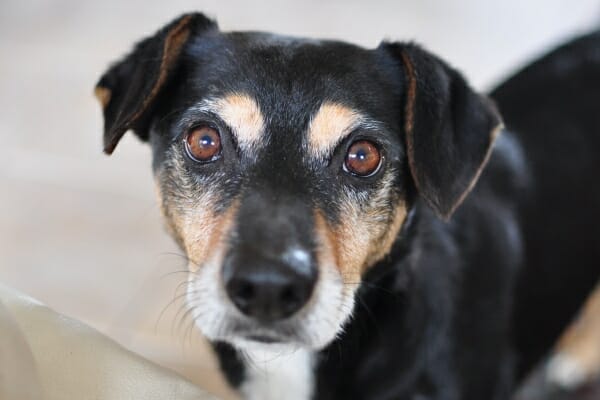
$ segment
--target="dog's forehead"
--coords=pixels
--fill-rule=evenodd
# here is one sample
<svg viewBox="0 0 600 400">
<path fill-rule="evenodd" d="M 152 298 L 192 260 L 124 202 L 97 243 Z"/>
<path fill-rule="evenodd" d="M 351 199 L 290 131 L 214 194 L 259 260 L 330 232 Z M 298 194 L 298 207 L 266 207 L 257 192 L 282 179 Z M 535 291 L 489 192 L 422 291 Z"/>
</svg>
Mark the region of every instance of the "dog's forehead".
<svg viewBox="0 0 600 400">
<path fill-rule="evenodd" d="M 347 42 L 287 36 L 263 32 L 216 32 L 211 35 L 194 38 L 187 53 L 197 57 L 199 61 L 228 73 L 237 72 L 249 74 L 256 82 L 260 81 L 261 76 L 251 76 L 257 73 L 271 72 L 275 75 L 267 77 L 269 82 L 285 79 L 295 78 L 294 82 L 301 78 L 327 76 L 338 79 L 351 74 L 372 74 L 376 63 L 374 57 L 377 52 Z"/>
<path fill-rule="evenodd" d="M 192 42 L 187 51 L 191 83 L 185 86 L 194 88 L 195 96 L 205 102 L 216 102 L 220 111 L 246 127 L 241 129 L 245 138 L 256 139 L 258 130 L 267 128 L 274 136 L 279 132 L 288 134 L 304 132 L 313 123 L 314 143 L 327 147 L 336 139 L 332 131 L 342 134 L 365 119 L 396 121 L 395 115 L 390 118 L 390 109 L 397 101 L 397 93 L 390 89 L 397 80 L 388 64 L 382 61 L 383 53 L 343 42 L 298 38 L 259 32 L 231 32 L 198 38 Z"/>
</svg>

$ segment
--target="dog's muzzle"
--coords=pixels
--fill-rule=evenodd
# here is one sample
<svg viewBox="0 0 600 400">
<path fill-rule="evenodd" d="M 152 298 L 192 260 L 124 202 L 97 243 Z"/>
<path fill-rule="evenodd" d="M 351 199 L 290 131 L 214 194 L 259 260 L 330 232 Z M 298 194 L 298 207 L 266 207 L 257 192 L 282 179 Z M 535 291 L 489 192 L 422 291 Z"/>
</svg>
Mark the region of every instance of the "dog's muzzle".
<svg viewBox="0 0 600 400">
<path fill-rule="evenodd" d="M 226 258 L 222 270 L 222 277 L 226 292 L 232 302 L 238 310 L 246 316 L 263 325 L 268 325 L 294 316 L 310 299 L 317 280 L 317 269 L 309 252 L 300 248 L 291 248 L 278 255 L 270 255 L 248 247 L 231 250 Z"/>
</svg>

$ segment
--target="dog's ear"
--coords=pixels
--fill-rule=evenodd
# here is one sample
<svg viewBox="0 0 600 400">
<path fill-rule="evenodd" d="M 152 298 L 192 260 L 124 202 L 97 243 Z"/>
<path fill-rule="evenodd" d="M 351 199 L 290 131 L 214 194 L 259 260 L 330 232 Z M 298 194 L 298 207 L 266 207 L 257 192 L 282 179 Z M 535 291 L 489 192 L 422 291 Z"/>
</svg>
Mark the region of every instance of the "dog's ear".
<svg viewBox="0 0 600 400">
<path fill-rule="evenodd" d="M 419 193 L 440 218 L 448 219 L 474 186 L 489 157 L 492 145 L 502 126 L 502 121 L 494 105 L 489 99 L 474 92 L 460 74 L 436 57 L 413 44 L 385 43 L 381 46 L 392 53 L 402 67 L 405 85 L 404 120 L 405 138 L 410 171 Z"/>
<path fill-rule="evenodd" d="M 123 59 L 111 66 L 98 82 L 95 89 L 95 94 L 103 107 L 104 121 L 104 150 L 107 154 L 111 154 L 121 138 L 127 130 L 131 129 L 143 140 L 147 140 L 148 136 L 146 118 L 152 106 L 172 76 L 179 62 L 181 52 L 188 39 L 199 33 L 217 28 L 216 23 L 199 13 L 183 15 L 162 28 L 154 35 L 138 43 L 132 52 Z"/>
</svg>

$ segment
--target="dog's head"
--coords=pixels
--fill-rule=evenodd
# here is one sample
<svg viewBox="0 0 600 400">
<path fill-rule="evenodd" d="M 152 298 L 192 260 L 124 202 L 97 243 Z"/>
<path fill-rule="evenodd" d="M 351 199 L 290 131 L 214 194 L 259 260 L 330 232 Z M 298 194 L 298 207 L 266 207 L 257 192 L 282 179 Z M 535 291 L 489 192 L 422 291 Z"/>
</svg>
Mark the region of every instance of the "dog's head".
<svg viewBox="0 0 600 400">
<path fill-rule="evenodd" d="M 410 206 L 421 198 L 442 218 L 448 218 L 473 186 L 486 161 L 501 120 L 489 102 L 472 91 L 460 75 L 437 58 L 412 44 L 384 43 L 372 51 L 341 42 L 299 39 L 254 32 L 220 32 L 215 23 L 199 13 L 180 17 L 136 46 L 132 53 L 112 66 L 99 81 L 95 93 L 103 105 L 105 121 L 105 152 L 111 153 L 127 129 L 152 144 L 154 172 L 162 209 L 170 232 L 189 258 L 187 300 L 199 329 L 210 339 L 223 340 L 242 346 L 252 342 L 281 342 L 319 349 L 335 338 L 352 312 L 355 292 L 367 270 L 388 254 L 399 236 Z"/>
</svg>

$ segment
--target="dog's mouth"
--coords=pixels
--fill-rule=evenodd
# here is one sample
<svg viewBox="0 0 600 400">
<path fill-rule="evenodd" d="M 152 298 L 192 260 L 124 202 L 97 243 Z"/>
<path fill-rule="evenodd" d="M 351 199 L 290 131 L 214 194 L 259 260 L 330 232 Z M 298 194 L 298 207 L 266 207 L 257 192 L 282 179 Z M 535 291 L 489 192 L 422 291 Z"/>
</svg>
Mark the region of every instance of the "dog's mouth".
<svg viewBox="0 0 600 400">
<path fill-rule="evenodd" d="M 257 321 L 252 321 L 245 318 L 238 319 L 239 317 L 233 316 L 229 326 L 228 336 L 230 341 L 239 344 L 241 348 L 247 345 L 257 344 L 274 345 L 286 345 L 299 346 L 308 345 L 307 339 L 300 328 L 301 322 L 295 318 L 273 324 L 264 324 Z"/>
<path fill-rule="evenodd" d="M 251 334 L 246 336 L 245 335 L 245 339 L 251 341 L 266 344 L 272 344 L 283 343 L 283 342 L 282 338 L 275 336 L 260 334 Z"/>
</svg>

